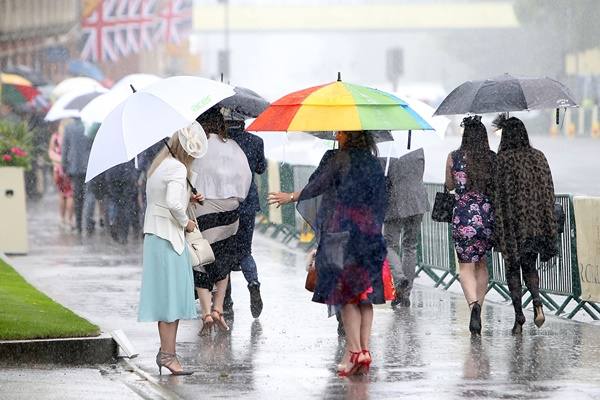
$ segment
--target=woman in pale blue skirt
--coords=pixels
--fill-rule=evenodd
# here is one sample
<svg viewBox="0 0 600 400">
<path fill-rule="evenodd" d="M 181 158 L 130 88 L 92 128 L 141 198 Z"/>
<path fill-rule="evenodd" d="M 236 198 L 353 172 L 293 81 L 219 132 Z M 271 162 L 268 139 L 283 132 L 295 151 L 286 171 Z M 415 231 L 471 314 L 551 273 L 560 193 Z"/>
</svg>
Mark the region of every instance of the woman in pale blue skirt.
<svg viewBox="0 0 600 400">
<path fill-rule="evenodd" d="M 185 241 L 184 232 L 192 232 L 196 227 L 196 222 L 188 217 L 186 212 L 190 198 L 195 201 L 204 200 L 202 195 L 192 195 L 188 190 L 186 179 L 190 172 L 191 161 L 205 154 L 207 147 L 207 137 L 198 123 L 177 131 L 170 140 L 167 148 L 157 155 L 149 169 L 146 185 L 147 204 L 144 222 L 143 269 L 138 318 L 141 322 L 157 322 L 160 340 L 160 347 L 155 360 L 161 374 L 164 366 L 174 375 L 191 375 L 190 371 L 184 371 L 177 357 L 176 350 L 176 338 L 180 319 L 196 319 L 197 314 L 194 296 L 194 285 L 191 261 Z"/>
<path fill-rule="evenodd" d="M 170 242 L 152 234 L 147 234 L 144 239 L 143 250 L 143 271 L 138 320 L 142 322 L 151 322 L 158 321 L 171 322 L 181 319 L 197 319 L 197 313 L 194 295 L 194 286 L 193 273 L 187 247 L 180 256 L 174 251 Z"/>
</svg>

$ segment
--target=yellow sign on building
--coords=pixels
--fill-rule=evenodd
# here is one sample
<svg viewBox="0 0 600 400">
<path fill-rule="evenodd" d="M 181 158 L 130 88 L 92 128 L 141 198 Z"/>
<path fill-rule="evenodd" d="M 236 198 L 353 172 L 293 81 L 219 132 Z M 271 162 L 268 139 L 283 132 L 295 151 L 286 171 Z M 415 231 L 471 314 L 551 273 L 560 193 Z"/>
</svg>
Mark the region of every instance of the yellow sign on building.
<svg viewBox="0 0 600 400">
<path fill-rule="evenodd" d="M 194 10 L 194 29 L 199 32 L 220 31 L 224 29 L 226 24 L 231 31 L 274 31 L 357 30 L 374 30 L 449 29 L 492 29 L 515 28 L 519 26 L 513 7 L 513 1 L 468 3 L 458 2 L 454 3 L 434 4 L 426 1 L 421 4 L 365 4 L 311 5 L 289 5 L 271 4 L 267 5 L 255 4 L 232 4 L 228 5 L 210 4 L 197 4 Z"/>
</svg>

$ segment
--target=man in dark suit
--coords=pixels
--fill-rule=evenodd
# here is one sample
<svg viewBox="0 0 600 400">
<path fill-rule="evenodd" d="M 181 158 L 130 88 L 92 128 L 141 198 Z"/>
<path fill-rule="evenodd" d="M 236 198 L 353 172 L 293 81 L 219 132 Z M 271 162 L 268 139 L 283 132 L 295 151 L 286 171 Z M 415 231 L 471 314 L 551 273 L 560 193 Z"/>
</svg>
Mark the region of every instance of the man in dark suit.
<svg viewBox="0 0 600 400">
<path fill-rule="evenodd" d="M 423 214 L 431 209 L 423 181 L 425 162 L 423 149 L 417 149 L 397 159 L 391 159 L 387 175 L 388 207 L 385 218 L 384 232 L 388 253 L 388 257 L 396 286 L 396 299 L 392 301 L 392 306 L 410 307 L 410 296 L 417 266 L 417 245 Z"/>
<path fill-rule="evenodd" d="M 250 295 L 250 303 L 251 313 L 254 318 L 258 318 L 262 311 L 263 305 L 260 292 L 260 283 L 258 279 L 257 267 L 252 255 L 252 241 L 256 214 L 260 209 L 257 187 L 253 179 L 246 199 L 240 204 L 239 213 L 239 226 L 237 234 L 241 269 L 247 282 Z M 265 157 L 263 139 L 244 130 L 244 122 L 232 116 L 226 120 L 228 128 L 228 134 L 240 147 L 246 156 L 252 174 L 261 174 L 265 172 L 267 164 Z M 232 306 L 229 289 L 225 304 Z"/>
</svg>

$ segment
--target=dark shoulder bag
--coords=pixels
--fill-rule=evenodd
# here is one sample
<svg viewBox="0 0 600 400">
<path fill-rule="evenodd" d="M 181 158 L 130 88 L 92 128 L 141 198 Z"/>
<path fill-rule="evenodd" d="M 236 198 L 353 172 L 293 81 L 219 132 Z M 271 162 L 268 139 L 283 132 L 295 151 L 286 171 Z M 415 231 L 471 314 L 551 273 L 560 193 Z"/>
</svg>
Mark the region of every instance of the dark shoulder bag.
<svg viewBox="0 0 600 400">
<path fill-rule="evenodd" d="M 445 185 L 444 186 L 444 192 L 440 192 L 436 193 L 435 199 L 431 216 L 433 221 L 450 223 L 452 221 L 453 211 L 455 204 L 455 198 L 453 194 L 449 193 Z"/>
</svg>

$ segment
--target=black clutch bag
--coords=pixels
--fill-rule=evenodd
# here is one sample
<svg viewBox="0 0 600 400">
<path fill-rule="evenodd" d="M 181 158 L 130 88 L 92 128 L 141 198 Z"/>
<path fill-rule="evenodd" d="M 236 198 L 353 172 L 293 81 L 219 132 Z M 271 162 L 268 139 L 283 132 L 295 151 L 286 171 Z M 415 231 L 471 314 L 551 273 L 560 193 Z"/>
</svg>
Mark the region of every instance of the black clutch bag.
<svg viewBox="0 0 600 400">
<path fill-rule="evenodd" d="M 432 212 L 432 220 L 439 222 L 444 222 L 451 223 L 453 214 L 453 210 L 455 203 L 455 198 L 453 194 L 449 193 L 444 186 L 444 192 L 440 192 L 436 193 L 435 199 Z"/>
</svg>

